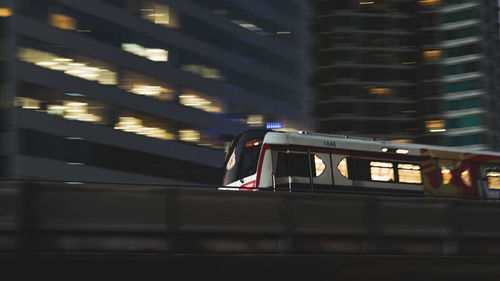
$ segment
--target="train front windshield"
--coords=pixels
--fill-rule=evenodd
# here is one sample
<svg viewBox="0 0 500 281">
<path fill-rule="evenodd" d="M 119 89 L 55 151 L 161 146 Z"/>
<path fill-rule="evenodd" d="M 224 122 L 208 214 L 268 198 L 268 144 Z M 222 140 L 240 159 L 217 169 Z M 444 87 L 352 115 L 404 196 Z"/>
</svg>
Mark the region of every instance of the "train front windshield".
<svg viewBox="0 0 500 281">
<path fill-rule="evenodd" d="M 238 180 L 241 180 L 256 173 L 262 142 L 267 131 L 250 131 L 241 134 L 234 139 L 226 155 L 224 167 L 223 185 L 228 185 Z"/>
</svg>

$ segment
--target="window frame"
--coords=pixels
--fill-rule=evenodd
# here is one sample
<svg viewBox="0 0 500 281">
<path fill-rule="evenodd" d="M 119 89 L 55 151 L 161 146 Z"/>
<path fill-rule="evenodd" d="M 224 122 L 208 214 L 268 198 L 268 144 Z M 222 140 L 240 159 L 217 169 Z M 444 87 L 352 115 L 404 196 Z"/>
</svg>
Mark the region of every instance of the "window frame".
<svg viewBox="0 0 500 281">
<path fill-rule="evenodd" d="M 362 158 L 354 157 L 347 157 L 347 162 L 348 180 L 357 180 L 374 182 L 381 183 L 399 184 L 410 185 L 424 185 L 424 179 L 422 173 L 422 164 L 418 162 L 402 161 L 391 159 Z M 375 180 L 372 179 L 372 170 L 373 166 L 371 165 L 373 162 L 388 163 L 392 164 L 392 175 L 393 181 Z M 419 167 L 420 181 L 419 183 L 405 182 L 401 182 L 399 175 L 399 165 L 415 165 Z M 365 171 L 360 171 L 360 169 L 365 169 Z"/>
</svg>

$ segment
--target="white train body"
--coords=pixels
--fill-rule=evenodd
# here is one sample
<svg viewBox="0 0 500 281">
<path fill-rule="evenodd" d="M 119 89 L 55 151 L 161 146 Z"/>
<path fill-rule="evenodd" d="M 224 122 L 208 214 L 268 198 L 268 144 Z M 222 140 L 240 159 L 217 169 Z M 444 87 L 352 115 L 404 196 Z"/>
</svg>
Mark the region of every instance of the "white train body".
<svg viewBox="0 0 500 281">
<path fill-rule="evenodd" d="M 456 196 L 491 197 L 500 196 L 500 153 L 470 151 L 434 146 L 384 141 L 377 141 L 365 138 L 356 138 L 336 135 L 258 131 L 248 131 L 236 137 L 227 153 L 224 169 L 224 181 L 221 189 L 324 192 L 347 190 L 352 191 L 446 195 Z"/>
</svg>

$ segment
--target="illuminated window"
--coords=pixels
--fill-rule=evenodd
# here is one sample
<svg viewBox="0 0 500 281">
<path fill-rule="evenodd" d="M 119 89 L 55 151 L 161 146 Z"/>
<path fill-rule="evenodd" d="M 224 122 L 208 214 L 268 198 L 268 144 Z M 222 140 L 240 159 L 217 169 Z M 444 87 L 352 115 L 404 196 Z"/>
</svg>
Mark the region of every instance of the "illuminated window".
<svg viewBox="0 0 500 281">
<path fill-rule="evenodd" d="M 235 151 L 233 151 L 233 152 L 227 163 L 226 168 L 227 171 L 231 170 L 235 165 Z"/>
<path fill-rule="evenodd" d="M 168 60 L 168 51 L 164 49 L 156 48 L 146 48 L 140 45 L 133 43 L 122 43 L 121 46 L 122 50 L 132 53 L 138 56 L 144 57 L 152 61 L 167 62 Z"/>
<path fill-rule="evenodd" d="M 217 80 L 221 80 L 225 79 L 225 77 L 221 75 L 219 71 L 216 69 L 212 68 L 202 65 L 191 64 L 181 65 L 181 69 L 184 71 L 192 73 L 207 79 Z"/>
<path fill-rule="evenodd" d="M 36 99 L 24 97 L 16 97 L 14 103 L 15 106 L 20 107 L 24 109 L 40 109 L 40 103 L 42 102 Z"/>
<path fill-rule="evenodd" d="M 252 115 L 248 115 L 246 123 L 248 125 L 252 127 L 262 127 L 264 124 L 264 117 L 261 115 L 254 114 Z"/>
<path fill-rule="evenodd" d="M 67 119 L 89 122 L 98 123 L 103 119 L 99 116 L 89 112 L 90 109 L 88 103 L 84 102 L 70 101 L 63 101 L 63 104 L 49 104 L 47 107 L 47 114 L 57 115 L 63 117 Z"/>
<path fill-rule="evenodd" d="M 197 94 L 191 93 L 184 93 L 186 94 L 179 95 L 179 101 L 182 105 L 196 108 L 205 111 L 215 113 L 221 113 L 222 111 L 222 106 L 219 104 Z"/>
<path fill-rule="evenodd" d="M 50 14 L 50 24 L 55 27 L 66 30 L 76 30 L 77 26 L 77 22 L 74 18 L 67 15 L 61 14 Z"/>
<path fill-rule="evenodd" d="M 315 155 L 314 154 L 315 172 L 316 177 L 319 177 L 324 171 L 326 167 L 325 163 L 324 162 L 319 156 Z"/>
<path fill-rule="evenodd" d="M 472 185 L 472 180 L 471 176 L 470 169 L 466 169 L 461 173 L 461 177 L 462 181 L 467 187 L 471 187 Z"/>
<path fill-rule="evenodd" d="M 114 129 L 122 130 L 128 132 L 132 132 L 138 134 L 160 139 L 169 140 L 174 140 L 176 135 L 169 133 L 165 130 L 157 127 L 149 127 L 143 125 L 143 121 L 137 118 L 133 117 L 120 117 L 119 119 L 120 121 L 115 125 Z"/>
<path fill-rule="evenodd" d="M 432 133 L 437 132 L 444 132 L 446 131 L 445 126 L 445 121 L 443 120 L 431 120 L 429 121 L 425 121 L 425 123 L 427 131 Z"/>
<path fill-rule="evenodd" d="M 108 85 L 117 85 L 117 73 L 104 68 L 99 67 L 75 60 L 71 58 L 63 57 L 59 57 L 54 54 L 29 48 L 21 48 L 18 52 L 18 58 L 22 61 L 35 64 L 38 66 L 58 71 L 61 71 L 69 75 L 75 76 L 87 80 L 96 81 L 101 84 Z"/>
<path fill-rule="evenodd" d="M 445 186 L 447 184 L 452 180 L 452 173 L 450 169 L 445 166 L 441 166 L 441 170 L 442 182 Z"/>
<path fill-rule="evenodd" d="M 134 85 L 134 87 L 130 90 L 131 92 L 139 95 L 152 96 L 159 96 L 163 93 L 167 93 L 170 91 L 160 86 L 140 85 Z"/>
<path fill-rule="evenodd" d="M 62 105 L 48 105 L 47 108 L 47 113 L 50 114 L 54 115 L 63 116 L 66 109 L 66 107 Z"/>
<path fill-rule="evenodd" d="M 394 181 L 394 175 L 393 164 L 389 162 L 377 162 L 371 161 L 370 164 L 370 168 L 371 180 L 376 181 Z"/>
<path fill-rule="evenodd" d="M 370 87 L 369 87 L 368 89 L 368 93 L 370 94 L 377 95 L 383 95 L 392 94 L 393 92 L 393 90 L 389 88 Z"/>
<path fill-rule="evenodd" d="M 419 0 L 418 3 L 422 5 L 439 5 L 441 2 L 441 0 Z"/>
<path fill-rule="evenodd" d="M 398 172 L 399 182 L 404 183 L 410 183 L 421 184 L 422 182 L 421 169 L 419 165 L 411 164 L 398 164 Z"/>
<path fill-rule="evenodd" d="M 9 8 L 0 7 L 0 17 L 8 17 L 12 15 L 13 14 L 11 9 Z"/>
<path fill-rule="evenodd" d="M 177 14 L 170 6 L 162 4 L 155 3 L 154 1 L 143 1 L 145 2 L 142 9 L 140 9 L 141 15 L 142 18 L 150 21 L 156 24 L 163 25 L 169 27 L 174 28 L 178 27 L 178 23 Z"/>
<path fill-rule="evenodd" d="M 396 142 L 406 143 L 410 143 L 414 142 L 414 140 L 406 139 L 393 139 L 389 141 Z"/>
<path fill-rule="evenodd" d="M 489 171 L 487 172 L 488 188 L 491 189 L 500 189 L 500 172 L 496 171 Z"/>
<path fill-rule="evenodd" d="M 347 158 L 343 158 L 339 163 L 337 166 L 337 168 L 343 177 L 348 178 L 348 171 L 347 162 Z"/>
<path fill-rule="evenodd" d="M 82 121 L 91 122 L 98 122 L 102 120 L 99 116 L 92 114 L 89 113 L 88 103 L 71 101 L 65 101 L 64 104 L 65 112 L 63 116 L 64 118 Z"/>
<path fill-rule="evenodd" d="M 438 61 L 441 57 L 441 50 L 428 50 L 423 52 L 424 60 L 426 61 L 430 61 L 430 62 L 434 61 Z"/>
<path fill-rule="evenodd" d="M 179 139 L 183 141 L 190 142 L 199 142 L 200 140 L 200 134 L 198 131 L 194 130 L 179 130 Z"/>
<path fill-rule="evenodd" d="M 127 91 L 135 94 L 158 98 L 158 99 L 166 101 L 172 101 L 176 98 L 175 90 L 167 83 L 161 80 L 153 78 L 137 73 L 129 71 L 122 71 L 121 76 L 119 88 L 123 89 Z"/>
</svg>

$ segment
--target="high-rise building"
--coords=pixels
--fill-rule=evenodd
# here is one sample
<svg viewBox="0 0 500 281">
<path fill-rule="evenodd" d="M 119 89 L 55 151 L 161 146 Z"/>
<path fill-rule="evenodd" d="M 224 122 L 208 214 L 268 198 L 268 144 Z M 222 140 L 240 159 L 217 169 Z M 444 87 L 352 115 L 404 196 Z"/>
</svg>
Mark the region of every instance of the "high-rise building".
<svg viewBox="0 0 500 281">
<path fill-rule="evenodd" d="M 318 131 L 367 136 L 382 139 L 416 142 L 452 146 L 461 146 L 473 149 L 499 149 L 496 101 L 499 96 L 497 84 L 498 68 L 498 1 L 478 0 L 376 0 L 372 1 L 350 0 L 315 0 L 316 76 L 316 118 Z"/>
<path fill-rule="evenodd" d="M 420 139 L 424 142 L 441 144 L 449 146 L 465 146 L 476 149 L 500 149 L 499 130 L 497 123 L 499 117 L 497 100 L 500 96 L 497 79 L 500 73 L 498 57 L 500 53 L 498 41 L 498 2 L 490 0 L 443 0 L 441 1 L 419 1 L 420 15 L 419 19 L 420 49 L 422 55 L 420 71 L 421 87 L 420 111 L 424 129 Z"/>
<path fill-rule="evenodd" d="M 172 184 L 219 184 L 225 150 L 235 134 L 251 128 L 302 129 L 312 125 L 305 104 L 310 97 L 308 51 L 311 42 L 308 23 L 311 11 L 305 0 L 258 1 L 224 0 L 0 0 L 0 30 L 2 142 L 1 151 L 2 176 L 10 178 L 32 178 L 65 181 L 69 183 L 90 182 L 116 182 Z"/>
</svg>

